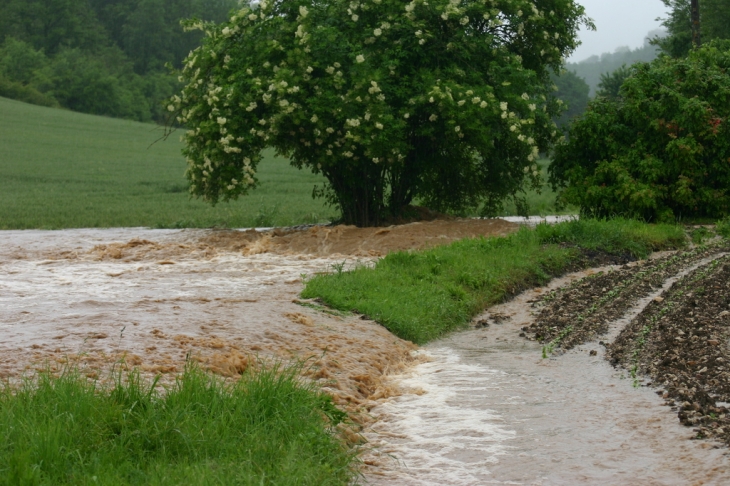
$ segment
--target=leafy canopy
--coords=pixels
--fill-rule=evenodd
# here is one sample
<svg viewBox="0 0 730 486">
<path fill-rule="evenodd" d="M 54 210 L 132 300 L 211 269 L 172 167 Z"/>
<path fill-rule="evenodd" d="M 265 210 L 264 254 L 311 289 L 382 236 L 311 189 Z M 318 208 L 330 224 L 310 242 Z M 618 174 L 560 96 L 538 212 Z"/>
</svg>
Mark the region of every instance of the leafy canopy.
<svg viewBox="0 0 730 486">
<path fill-rule="evenodd" d="M 344 222 L 374 226 L 418 199 L 433 209 L 457 211 L 480 207 L 486 213 L 497 210 L 506 196 L 516 196 L 525 184 L 540 185 L 537 154 L 549 148 L 558 135 L 551 118 L 560 112 L 560 104 L 553 96 L 548 70 L 559 70 L 564 57 L 577 46 L 576 33 L 581 24 L 592 25 L 581 7 L 571 0 L 387 0 L 263 1 L 256 8 L 244 8 L 221 25 L 190 21 L 187 27 L 205 30 L 204 45 L 189 55 L 181 75 L 187 87 L 168 106 L 181 123 L 192 128 L 184 135 L 191 193 L 213 202 L 239 197 L 256 185 L 256 169 L 263 147 L 274 147 L 295 166 L 323 174 L 329 183 L 315 191 L 341 210 Z"/>
<path fill-rule="evenodd" d="M 670 36 L 656 41 L 664 52 L 674 57 L 685 57 L 692 48 L 691 0 L 661 0 L 669 8 L 668 17 L 664 19 L 662 25 L 667 28 Z M 700 26 L 702 43 L 717 39 L 730 39 L 730 3 L 726 0 L 701 0 L 699 4 L 701 21 Z"/>
<path fill-rule="evenodd" d="M 686 60 L 663 56 L 648 64 L 636 64 L 630 68 L 630 74 L 621 87 L 618 98 L 601 97 L 590 103 L 587 113 L 571 125 L 568 141 L 558 146 L 549 172 L 553 186 L 562 187 L 561 199 L 565 202 L 579 206 L 584 214 L 599 216 L 636 216 L 649 220 L 672 221 L 676 218 L 699 217 L 716 218 L 730 214 L 730 41 L 714 41 L 698 49 L 691 50 Z"/>
</svg>

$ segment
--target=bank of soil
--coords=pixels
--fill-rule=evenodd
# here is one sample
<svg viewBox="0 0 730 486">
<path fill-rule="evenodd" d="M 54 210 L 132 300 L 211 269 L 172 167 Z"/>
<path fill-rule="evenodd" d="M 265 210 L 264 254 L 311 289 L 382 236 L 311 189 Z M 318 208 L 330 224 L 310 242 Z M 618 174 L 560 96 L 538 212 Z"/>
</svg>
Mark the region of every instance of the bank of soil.
<svg viewBox="0 0 730 486">
<path fill-rule="evenodd" d="M 305 360 L 306 374 L 334 396 L 336 402 L 350 411 L 366 412 L 378 399 L 398 393 L 383 377 L 410 364 L 415 346 L 394 336 L 377 323 L 351 315 L 330 312 L 315 303 L 299 301 L 303 276 L 332 271 L 333 265 L 367 263 L 392 250 L 427 247 L 465 237 L 502 235 L 518 229 L 517 225 L 498 220 L 455 220 L 418 223 L 389 228 L 313 227 L 300 230 L 250 231 L 113 229 L 108 230 L 0 231 L 0 379 L 11 380 L 40 369 L 60 370 L 69 364 L 79 366 L 88 377 L 106 379 L 113 364 L 139 368 L 146 376 L 161 375 L 163 383 L 172 381 L 190 358 L 220 376 L 234 377 L 265 360 Z M 368 421 L 367 414 L 352 414 L 358 420 Z"/>
<path fill-rule="evenodd" d="M 606 350 L 606 358 L 615 366 L 626 371 L 635 386 L 652 385 L 676 414 L 682 424 L 693 427 L 694 437 L 719 439 L 730 446 L 730 299 L 730 245 L 726 242 L 717 241 L 686 251 L 666 254 L 649 260 L 631 263 L 610 271 L 598 272 L 552 292 L 535 302 L 536 314 L 534 322 L 522 329 L 521 336 L 541 343 L 543 355 L 560 354 L 582 344 L 598 341 Z"/>
<path fill-rule="evenodd" d="M 730 446 L 730 349 L 728 341 L 730 337 L 730 257 L 723 256 L 698 268 L 678 281 L 669 289 L 656 298 L 625 328 L 608 348 L 608 355 L 612 363 L 626 367 L 636 377 L 647 377 L 677 413 L 682 424 L 692 427 L 698 438 L 716 438 Z"/>
</svg>

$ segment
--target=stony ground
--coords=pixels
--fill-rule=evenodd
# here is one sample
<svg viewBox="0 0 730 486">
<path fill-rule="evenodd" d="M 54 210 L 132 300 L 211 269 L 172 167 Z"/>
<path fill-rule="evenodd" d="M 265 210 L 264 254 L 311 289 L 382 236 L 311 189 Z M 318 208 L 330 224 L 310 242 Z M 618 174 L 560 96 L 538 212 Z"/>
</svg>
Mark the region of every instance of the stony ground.
<svg viewBox="0 0 730 486">
<path fill-rule="evenodd" d="M 716 239 L 686 251 L 669 253 L 647 260 L 628 263 L 614 270 L 598 272 L 550 293 L 534 304 L 537 314 L 534 323 L 522 329 L 525 338 L 543 343 L 543 356 L 558 355 L 581 344 L 597 340 L 606 347 L 606 358 L 616 367 L 624 369 L 632 378 L 635 386 L 653 386 L 678 415 L 682 424 L 693 427 L 697 438 L 716 438 L 730 445 L 730 262 L 730 242 Z"/>
</svg>

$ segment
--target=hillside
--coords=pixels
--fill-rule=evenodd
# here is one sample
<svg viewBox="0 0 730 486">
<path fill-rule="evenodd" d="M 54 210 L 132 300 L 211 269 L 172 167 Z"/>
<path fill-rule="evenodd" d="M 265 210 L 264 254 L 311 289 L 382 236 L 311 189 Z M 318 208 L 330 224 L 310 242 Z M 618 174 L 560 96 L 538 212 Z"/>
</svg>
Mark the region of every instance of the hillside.
<svg viewBox="0 0 730 486">
<path fill-rule="evenodd" d="M 261 186 L 241 200 L 212 207 L 202 201 L 189 199 L 184 173 L 185 165 L 177 132 L 165 141 L 157 141 L 163 134 L 162 129 L 155 125 L 83 114 L 57 109 L 35 106 L 0 97 L 0 229 L 98 227 L 142 226 L 157 227 L 235 227 L 280 225 L 329 220 L 333 212 L 311 197 L 312 186 L 322 180 L 309 173 L 298 171 L 281 158 L 267 157 L 261 164 L 259 175 Z"/>
<path fill-rule="evenodd" d="M 662 30 L 656 30 L 648 33 L 643 46 L 632 50 L 628 46 L 620 47 L 611 53 L 604 53 L 599 56 L 595 55 L 576 63 L 566 63 L 566 70 L 574 72 L 579 77 L 584 79 L 590 88 L 589 96 L 594 96 L 602 74 L 609 74 L 618 69 L 624 64 L 628 66 L 637 62 L 649 62 L 656 58 L 660 52 L 658 47 L 650 44 L 649 40 L 656 36 L 662 37 L 667 34 Z"/>
</svg>

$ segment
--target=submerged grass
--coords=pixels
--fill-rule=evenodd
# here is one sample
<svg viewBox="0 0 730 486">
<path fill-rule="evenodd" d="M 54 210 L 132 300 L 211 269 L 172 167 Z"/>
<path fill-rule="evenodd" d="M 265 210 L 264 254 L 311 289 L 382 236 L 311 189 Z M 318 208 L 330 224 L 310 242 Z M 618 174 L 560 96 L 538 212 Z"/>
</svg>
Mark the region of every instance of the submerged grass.
<svg viewBox="0 0 730 486">
<path fill-rule="evenodd" d="M 276 366 L 247 373 L 236 383 L 226 383 L 190 365 L 166 393 L 158 393 L 153 383 L 145 383 L 136 372 L 123 376 L 117 373 L 113 385 L 107 386 L 92 382 L 72 370 L 55 377 L 43 372 L 19 387 L 6 385 L 0 393 L 0 484 L 54 485 L 59 484 L 203 484 L 300 485 L 347 484 L 352 480 L 354 455 L 337 436 L 334 428 L 346 415 L 335 407 L 330 398 L 297 378 L 299 369 Z"/>
<path fill-rule="evenodd" d="M 437 338 L 468 323 L 472 317 L 484 309 L 528 287 L 543 284 L 572 265 L 583 249 L 618 254 L 630 254 L 640 259 L 655 250 L 684 247 L 686 238 L 681 227 L 670 225 L 649 225 L 629 220 L 615 219 L 609 221 L 587 220 L 573 221 L 550 226 L 540 225 L 534 229 L 523 229 L 507 237 L 467 239 L 445 246 L 418 252 L 401 252 L 389 254 L 372 268 L 361 267 L 352 271 L 316 276 L 307 281 L 302 296 L 306 298 L 319 298 L 326 304 L 338 310 L 351 310 L 365 314 L 379 322 L 399 337 L 421 344 Z"/>
</svg>

